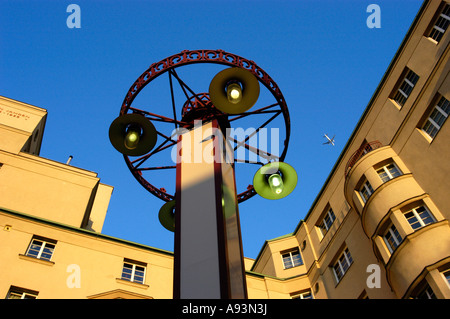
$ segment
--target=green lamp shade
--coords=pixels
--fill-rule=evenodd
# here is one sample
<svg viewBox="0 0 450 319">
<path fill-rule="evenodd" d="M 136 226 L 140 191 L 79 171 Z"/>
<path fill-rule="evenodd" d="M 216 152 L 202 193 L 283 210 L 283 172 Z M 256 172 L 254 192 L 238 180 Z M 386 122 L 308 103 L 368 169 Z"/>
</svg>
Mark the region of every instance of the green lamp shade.
<svg viewBox="0 0 450 319">
<path fill-rule="evenodd" d="M 227 114 L 239 114 L 244 112 L 251 108 L 256 102 L 259 96 L 260 90 L 258 79 L 250 72 L 244 69 L 233 67 L 224 70 L 218 73 L 213 79 L 210 84 L 209 91 L 210 98 L 214 106 L 214 107 Z"/>
<path fill-rule="evenodd" d="M 253 186 L 255 190 L 261 197 L 272 200 L 276 199 L 280 199 L 290 194 L 296 188 L 298 177 L 296 171 L 292 166 L 283 162 L 272 162 L 261 167 L 254 176 L 253 182 Z"/>
<path fill-rule="evenodd" d="M 127 115 L 122 115 L 116 118 L 112 123 L 109 130 L 109 135 L 110 141 L 116 150 L 125 155 L 134 156 L 138 156 L 146 154 L 155 146 L 157 139 L 157 133 L 155 127 L 148 119 L 141 115 L 137 114 L 125 114 Z"/>
<path fill-rule="evenodd" d="M 175 228 L 175 215 L 174 211 L 175 205 L 175 200 L 171 200 L 173 201 L 166 202 L 161 208 L 158 215 L 159 219 L 160 222 L 163 227 L 172 232 L 174 232 Z"/>
</svg>

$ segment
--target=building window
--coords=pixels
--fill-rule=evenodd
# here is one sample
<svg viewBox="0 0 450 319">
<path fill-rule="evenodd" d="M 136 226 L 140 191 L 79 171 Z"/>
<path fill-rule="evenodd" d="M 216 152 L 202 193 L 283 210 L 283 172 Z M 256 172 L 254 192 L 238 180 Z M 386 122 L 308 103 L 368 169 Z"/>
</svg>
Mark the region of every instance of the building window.
<svg viewBox="0 0 450 319">
<path fill-rule="evenodd" d="M 369 198 L 374 191 L 370 183 L 366 180 L 362 185 L 359 190 L 359 192 L 364 202 L 365 204 Z"/>
<path fill-rule="evenodd" d="M 44 239 L 39 237 L 34 237 L 31 242 L 26 253 L 26 256 L 28 256 L 44 260 L 50 261 L 53 254 L 56 243 L 56 241 L 48 239 Z"/>
<path fill-rule="evenodd" d="M 417 207 L 405 213 L 404 214 L 405 217 L 414 231 L 418 229 L 427 225 L 435 222 L 434 218 L 427 208 L 427 207 L 422 205 L 422 206 Z"/>
<path fill-rule="evenodd" d="M 384 183 L 398 176 L 402 175 L 402 173 L 398 167 L 393 163 L 386 165 L 377 170 L 377 172 L 383 182 Z"/>
<path fill-rule="evenodd" d="M 419 76 L 411 70 L 407 69 L 406 76 L 402 77 L 397 89 L 395 90 L 392 98 L 395 101 L 401 106 L 403 106 L 410 95 L 419 78 Z"/>
<path fill-rule="evenodd" d="M 399 246 L 402 241 L 403 240 L 395 226 L 392 224 L 387 230 L 384 235 L 383 238 L 388 248 L 391 253 Z"/>
<path fill-rule="evenodd" d="M 334 213 L 332 209 L 330 208 L 325 215 L 321 222 L 318 226 L 321 231 L 323 237 L 326 234 L 335 220 L 336 218 Z"/>
<path fill-rule="evenodd" d="M 333 266 L 333 271 L 335 275 L 337 282 L 339 282 L 345 274 L 352 263 L 353 261 L 352 257 L 347 247 L 345 249 L 336 262 Z"/>
<path fill-rule="evenodd" d="M 430 114 L 422 128 L 422 130 L 426 133 L 433 139 L 441 128 L 446 120 L 450 113 L 450 105 L 449 101 L 445 98 L 441 97 L 436 105 L 430 113 Z"/>
<path fill-rule="evenodd" d="M 423 290 L 416 296 L 416 299 L 437 299 L 433 291 L 429 285 L 427 284 Z"/>
<path fill-rule="evenodd" d="M 446 281 L 450 288 L 450 270 L 447 270 L 443 272 L 443 275 L 446 280 Z"/>
<path fill-rule="evenodd" d="M 311 291 L 310 290 L 300 293 L 292 295 L 291 299 L 314 299 Z"/>
<path fill-rule="evenodd" d="M 146 265 L 142 263 L 135 262 L 130 260 L 125 260 L 123 266 L 121 279 L 142 284 L 144 284 L 146 268 Z"/>
<path fill-rule="evenodd" d="M 13 286 L 12 285 L 7 295 L 6 299 L 36 299 L 38 294 L 38 292 Z"/>
<path fill-rule="evenodd" d="M 293 250 L 288 252 L 282 253 L 282 257 L 284 268 L 285 269 L 287 269 L 303 265 L 303 262 L 300 253 L 298 249 Z"/>
<path fill-rule="evenodd" d="M 439 15 L 436 19 L 428 35 L 431 38 L 437 42 L 439 42 L 443 36 L 448 27 L 450 23 L 450 5 L 446 3 L 443 7 Z"/>
</svg>

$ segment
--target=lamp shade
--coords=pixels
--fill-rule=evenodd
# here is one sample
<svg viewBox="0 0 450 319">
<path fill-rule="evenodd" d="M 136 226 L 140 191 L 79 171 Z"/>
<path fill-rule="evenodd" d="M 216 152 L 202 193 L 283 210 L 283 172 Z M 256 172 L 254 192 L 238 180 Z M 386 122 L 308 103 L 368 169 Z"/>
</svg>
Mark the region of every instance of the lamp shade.
<svg viewBox="0 0 450 319">
<path fill-rule="evenodd" d="M 141 115 L 137 114 L 126 114 L 118 117 L 113 121 L 109 129 L 109 135 L 110 141 L 116 150 L 125 155 L 134 156 L 138 156 L 146 154 L 155 146 L 157 139 L 157 135 L 155 127 L 148 119 Z"/>
<path fill-rule="evenodd" d="M 161 208 L 158 215 L 159 219 L 160 222 L 163 227 L 172 232 L 174 232 L 175 228 L 175 215 L 174 210 L 175 204 L 175 200 L 171 200 L 171 201 L 165 203 Z"/>
<path fill-rule="evenodd" d="M 256 192 L 262 197 L 268 199 L 280 199 L 287 196 L 295 189 L 298 178 L 296 171 L 292 166 L 283 162 L 271 162 L 261 167 L 254 176 L 253 181 L 253 186 Z M 279 177 L 273 175 L 280 175 L 282 179 L 282 189 L 279 188 L 281 182 L 277 182 L 274 186 L 269 183 L 279 180 Z"/>
<path fill-rule="evenodd" d="M 244 69 L 233 67 L 224 70 L 218 73 L 213 79 L 210 84 L 209 91 L 209 95 L 214 107 L 227 114 L 239 114 L 244 112 L 251 108 L 256 102 L 259 96 L 260 90 L 259 83 L 256 77 L 250 72 Z M 240 94 L 243 96 L 235 96 L 240 89 L 236 90 L 237 86 L 241 87 Z M 227 92 L 227 89 L 234 91 L 232 92 Z"/>
</svg>

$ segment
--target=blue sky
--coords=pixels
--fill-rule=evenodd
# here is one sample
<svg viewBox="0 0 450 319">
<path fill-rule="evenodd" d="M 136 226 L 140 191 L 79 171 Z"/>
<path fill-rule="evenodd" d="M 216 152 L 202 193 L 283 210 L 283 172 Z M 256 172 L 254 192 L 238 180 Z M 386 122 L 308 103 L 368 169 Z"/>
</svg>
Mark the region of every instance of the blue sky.
<svg viewBox="0 0 450 319">
<path fill-rule="evenodd" d="M 255 258 L 266 240 L 293 232 L 299 222 L 307 213 L 334 165 L 423 2 L 415 0 L 326 0 L 285 1 L 281 0 L 197 1 L 113 1 L 99 0 L 43 1 L 1 0 L 0 5 L 0 95 L 47 109 L 48 115 L 41 153 L 42 157 L 64 162 L 73 154 L 71 165 L 97 172 L 103 183 L 114 186 L 113 192 L 103 230 L 105 234 L 167 250 L 173 251 L 173 234 L 159 224 L 157 213 L 164 202 L 147 192 L 134 178 L 128 170 L 122 156 L 111 145 L 108 138 L 109 125 L 117 116 L 126 93 L 135 80 L 153 63 L 184 50 L 207 49 L 221 49 L 254 61 L 272 77 L 285 97 L 291 117 L 291 139 L 285 161 L 295 168 L 299 178 L 297 187 L 290 196 L 273 202 L 256 196 L 239 205 L 245 257 Z M 81 7 L 81 28 L 68 28 L 66 7 L 73 3 Z M 370 14 L 366 10 L 371 3 L 380 7 L 381 28 L 368 28 L 366 21 Z M 155 182 L 159 187 L 174 188 L 175 179 L 156 176 Z M 323 132 L 336 136 L 336 146 L 323 145 Z M 252 183 L 239 175 L 235 178 L 238 185 Z"/>
</svg>

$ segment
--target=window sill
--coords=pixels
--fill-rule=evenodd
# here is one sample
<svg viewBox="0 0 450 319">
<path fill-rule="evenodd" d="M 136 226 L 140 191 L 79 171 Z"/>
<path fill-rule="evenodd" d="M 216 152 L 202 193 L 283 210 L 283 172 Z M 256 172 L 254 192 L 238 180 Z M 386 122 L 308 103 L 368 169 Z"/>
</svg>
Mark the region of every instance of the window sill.
<svg viewBox="0 0 450 319">
<path fill-rule="evenodd" d="M 439 43 L 439 42 L 430 37 L 426 37 L 428 40 L 437 46 Z"/>
<path fill-rule="evenodd" d="M 406 102 L 402 105 L 392 98 L 389 98 L 389 99 L 391 102 L 397 109 L 399 111 L 401 110 Z"/>
<path fill-rule="evenodd" d="M 284 267 L 283 270 L 287 270 L 296 268 L 304 265 L 304 263 L 294 266 L 288 268 Z"/>
<path fill-rule="evenodd" d="M 50 266 L 52 266 L 56 263 L 52 261 L 49 261 L 33 257 L 21 254 L 19 254 L 19 258 L 21 259 L 30 261 L 45 265 Z"/>
<path fill-rule="evenodd" d="M 120 278 L 116 278 L 116 282 L 123 284 L 144 289 L 146 289 L 150 286 L 148 285 L 139 283 L 126 280 Z"/>
<path fill-rule="evenodd" d="M 417 126 L 416 130 L 419 131 L 419 132 L 425 139 L 429 144 L 431 144 L 435 138 L 437 134 L 436 134 L 434 138 L 433 138 L 421 128 L 418 128 Z M 436 133 L 439 133 L 439 129 L 438 132 Z"/>
</svg>

